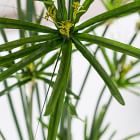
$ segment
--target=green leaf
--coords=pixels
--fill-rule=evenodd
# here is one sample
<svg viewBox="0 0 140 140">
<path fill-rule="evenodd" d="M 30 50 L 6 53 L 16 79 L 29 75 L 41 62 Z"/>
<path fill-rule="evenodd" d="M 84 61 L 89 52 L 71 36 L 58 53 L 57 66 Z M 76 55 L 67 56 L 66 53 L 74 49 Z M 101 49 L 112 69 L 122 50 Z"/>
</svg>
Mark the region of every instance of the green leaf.
<svg viewBox="0 0 140 140">
<path fill-rule="evenodd" d="M 70 114 L 77 117 L 78 116 L 77 113 L 76 109 L 74 105 L 70 103 L 68 103 L 69 111 L 70 109 Z"/>
<path fill-rule="evenodd" d="M 74 44 L 75 42 L 76 47 L 89 62 L 95 69 L 102 78 L 108 87 L 112 95 L 113 96 L 114 96 L 119 103 L 123 105 L 125 104 L 123 99 L 116 85 L 108 75 L 101 65 L 100 64 L 96 59 L 88 50 L 83 44 L 80 44 L 82 43 L 78 41 L 78 39 L 73 38 Z"/>
<path fill-rule="evenodd" d="M 40 118 L 38 120 L 43 128 L 48 129 L 48 125 Z"/>
<path fill-rule="evenodd" d="M 104 117 L 106 113 L 106 105 L 102 106 L 102 107 L 101 111 L 100 111 L 98 116 L 97 116 L 94 126 L 95 124 L 94 128 L 93 132 L 91 133 L 93 133 L 92 137 L 93 136 L 90 140 L 97 139 L 99 139 L 100 135 L 101 128 L 104 118 Z"/>
<path fill-rule="evenodd" d="M 74 0 L 69 0 L 68 7 L 68 20 L 72 21 L 73 19 L 73 4 Z"/>
<path fill-rule="evenodd" d="M 27 78 L 21 81 L 18 81 L 18 82 L 10 86 L 9 86 L 3 90 L 1 91 L 0 92 L 0 96 L 3 96 L 4 95 L 14 88 L 17 87 L 24 85 L 32 79 L 29 78 Z"/>
<path fill-rule="evenodd" d="M 106 135 L 106 132 L 109 128 L 110 124 L 108 124 L 100 131 L 99 138 L 101 138 L 105 133 Z"/>
<path fill-rule="evenodd" d="M 126 44 L 122 43 L 120 43 L 120 42 L 105 38 L 92 35 L 86 34 L 76 34 L 76 38 L 77 37 L 82 40 L 98 44 L 98 45 L 111 49 L 119 52 L 124 53 L 126 54 L 140 59 L 140 49 L 136 48 Z"/>
<path fill-rule="evenodd" d="M 54 2 L 53 0 L 37 0 L 35 1 L 40 1 L 44 3 L 46 6 L 47 7 L 51 6 L 55 3 Z"/>
<path fill-rule="evenodd" d="M 8 41 L 5 30 L 4 29 L 0 29 L 0 31 L 4 41 L 7 42 L 8 42 Z"/>
<path fill-rule="evenodd" d="M 21 20 L 14 19 L 4 18 L 0 18 L 0 28 L 7 28 L 16 29 L 20 29 L 34 31 L 38 32 L 51 33 L 56 33 L 57 31 L 49 27 L 37 24 L 34 23 Z"/>
<path fill-rule="evenodd" d="M 79 11 L 83 11 L 84 12 L 80 12 L 77 14 L 76 21 L 77 22 L 78 22 L 80 18 L 88 9 L 94 1 L 95 0 L 85 0 L 81 7 Z"/>
<path fill-rule="evenodd" d="M 35 77 L 37 78 L 44 81 L 46 83 L 52 87 L 54 84 L 54 82 L 45 77 L 38 75 Z"/>
<path fill-rule="evenodd" d="M 23 12 L 21 6 L 21 0 L 17 0 L 17 9 L 18 19 L 23 19 L 24 17 L 23 16 Z"/>
<path fill-rule="evenodd" d="M 25 48 L 16 52 L 9 54 L 5 56 L 1 56 L 0 59 L 0 67 L 2 64 L 2 66 L 8 63 L 13 61 L 14 60 L 18 59 L 19 58 L 26 57 L 24 56 L 30 55 L 34 53 L 34 51 L 38 50 L 42 45 L 46 45 L 46 41 L 45 43 L 43 43 L 36 45 L 30 46 L 32 47 Z"/>
<path fill-rule="evenodd" d="M 66 41 L 64 45 L 62 47 L 62 53 L 61 62 L 57 76 L 57 78 L 53 86 L 53 90 L 50 98 L 48 103 L 46 107 L 45 114 L 46 115 L 48 115 L 53 112 L 56 106 L 58 99 L 62 93 L 63 94 L 64 94 L 66 90 L 67 84 L 69 77 L 70 66 L 71 58 L 71 54 L 72 48 L 71 43 L 70 41 Z"/>
<path fill-rule="evenodd" d="M 123 140 L 133 140 L 133 138 L 138 137 L 140 136 L 140 133 L 137 133 L 133 134 L 127 137 L 122 139 Z"/>
<path fill-rule="evenodd" d="M 87 131 L 88 122 L 87 124 L 87 118 L 86 117 L 84 124 L 84 140 L 88 140 Z"/>
<path fill-rule="evenodd" d="M 134 74 L 131 76 L 126 79 L 129 80 L 130 80 L 140 77 L 140 73 L 135 73 L 137 74 Z"/>
<path fill-rule="evenodd" d="M 100 93 L 99 94 L 99 98 L 98 96 L 97 102 L 95 108 L 94 115 L 93 116 L 92 123 L 91 127 L 90 134 L 89 138 L 92 139 L 94 135 L 95 132 L 99 130 L 96 130 L 95 127 L 96 119 L 97 117 L 99 108 L 101 101 L 102 98 L 106 88 L 106 85 L 104 85 L 103 88 L 102 88 Z M 95 54 L 95 56 L 96 56 L 96 55 Z"/>
<path fill-rule="evenodd" d="M 73 92 L 70 88 L 67 88 L 66 93 L 67 91 L 67 94 L 71 95 L 77 100 L 79 100 L 81 98 Z"/>
<path fill-rule="evenodd" d="M 42 75 L 50 77 L 53 75 L 54 76 L 58 75 L 55 73 L 54 74 L 50 72 L 38 72 L 38 71 L 36 72 L 40 74 L 38 75 Z"/>
<path fill-rule="evenodd" d="M 56 53 L 50 58 L 49 59 L 45 64 L 42 64 L 42 67 L 38 70 L 41 71 L 42 71 L 53 64 L 54 64 L 54 63 L 56 60 L 58 56 L 58 53 Z"/>
<path fill-rule="evenodd" d="M 59 124 L 62 113 L 63 108 L 63 104 L 64 94 L 61 94 L 59 98 L 58 99 L 55 110 L 53 112 L 50 117 L 49 125 L 48 134 L 47 140 L 56 140 L 57 135 L 57 131 Z"/>
<path fill-rule="evenodd" d="M 46 83 L 52 87 L 53 87 L 54 83 L 55 82 L 50 82 L 52 81 L 42 76 L 39 76 L 43 73 L 40 73 L 40 75 L 37 75 L 37 78 L 44 81 Z M 79 101 L 80 97 L 74 93 L 71 89 L 67 87 L 66 91 L 68 95 L 72 95 L 77 101 L 78 99 Z M 47 73 L 46 72 L 46 74 L 47 74 Z"/>
<path fill-rule="evenodd" d="M 113 9 L 112 8 L 112 4 L 107 0 L 101 0 L 101 1 L 106 9 L 109 10 Z"/>
<path fill-rule="evenodd" d="M 49 102 L 46 108 L 45 115 L 47 115 L 51 113 L 48 132 L 48 136 L 47 140 L 56 140 L 57 134 L 57 132 L 59 124 L 63 109 L 65 93 L 67 86 L 69 78 L 70 67 L 71 61 L 71 56 L 72 46 L 71 41 L 66 41 L 62 47 L 62 55 L 61 62 L 58 74 L 58 76 L 54 85 L 52 94 L 50 98 Z"/>
<path fill-rule="evenodd" d="M 93 117 L 93 121 L 90 134 L 90 140 L 97 139 L 99 139 L 103 133 L 103 131 L 107 131 L 105 130 L 102 131 L 102 129 L 101 131 L 103 122 L 105 119 L 105 115 L 106 115 L 112 100 L 112 95 L 104 106 L 103 104 L 102 107 L 98 115 L 95 115 L 95 121 Z M 100 102 L 99 100 L 100 103 L 103 94 L 102 92 L 101 95 L 99 98 Z M 97 107 L 98 105 L 97 109 L 99 106 L 99 103 L 97 103 Z"/>
<path fill-rule="evenodd" d="M 0 81 L 1 81 L 7 78 L 11 75 L 19 70 L 20 70 L 26 66 L 27 65 L 33 62 L 37 59 L 39 58 L 48 52 L 49 52 L 57 48 L 53 47 L 52 46 L 52 42 L 48 43 L 47 42 L 48 47 L 46 47 L 46 44 L 36 51 L 31 55 L 29 56 L 17 63 L 12 65 L 11 67 L 4 71 L 0 73 Z"/>
<path fill-rule="evenodd" d="M 104 21 L 102 22 L 98 22 L 100 23 L 95 24 L 92 26 L 91 26 L 84 31 L 83 33 L 87 33 L 95 31 L 93 30 L 105 23 Z"/>
<path fill-rule="evenodd" d="M 126 90 L 132 94 L 138 96 L 136 97 L 140 97 L 140 92 L 138 91 L 132 90 L 134 89 L 128 88 L 126 86 L 125 90 Z"/>
<path fill-rule="evenodd" d="M 99 15 L 92 18 L 86 21 L 75 28 L 75 31 L 81 30 L 96 23 L 104 21 L 109 19 L 118 17 L 124 15 L 133 13 L 137 11 L 139 11 L 140 7 L 140 1 L 136 1 L 138 2 L 132 2 L 123 6 L 114 9 Z"/>
<path fill-rule="evenodd" d="M 15 48 L 25 44 L 28 43 L 32 43 L 45 41 L 54 40 L 58 39 L 58 35 L 56 34 L 57 35 L 51 34 L 47 34 L 49 35 L 44 35 L 34 36 L 26 38 L 22 38 L 14 41 L 8 42 L 4 44 L 0 45 L 0 51 L 8 51 Z"/>
<path fill-rule="evenodd" d="M 31 22 L 32 22 L 33 18 L 34 11 L 35 9 L 34 4 L 34 0 L 27 0 L 26 5 L 26 19 Z"/>
<path fill-rule="evenodd" d="M 8 68 L 13 65 L 13 61 L 2 65 L 2 63 L 0 67 L 3 68 Z"/>
<path fill-rule="evenodd" d="M 59 19 L 60 21 L 64 21 L 67 20 L 67 11 L 66 7 L 65 0 L 57 0 L 58 9 L 57 16 L 57 17 L 61 17 Z"/>
<path fill-rule="evenodd" d="M 42 9 L 40 16 L 36 19 L 37 24 L 38 23 L 41 23 L 42 19 L 42 18 L 44 14 L 45 9 Z"/>
</svg>

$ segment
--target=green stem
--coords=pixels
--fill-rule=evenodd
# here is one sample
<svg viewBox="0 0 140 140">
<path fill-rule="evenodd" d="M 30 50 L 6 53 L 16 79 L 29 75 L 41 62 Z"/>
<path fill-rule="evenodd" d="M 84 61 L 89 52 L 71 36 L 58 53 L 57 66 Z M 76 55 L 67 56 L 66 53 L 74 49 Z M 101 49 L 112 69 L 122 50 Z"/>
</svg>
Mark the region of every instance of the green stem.
<svg viewBox="0 0 140 140">
<path fill-rule="evenodd" d="M 29 99 L 26 95 L 25 98 L 27 106 L 27 115 L 29 123 L 30 139 L 33 140 L 34 140 L 33 132 L 32 123 L 32 110 L 33 96 L 33 90 L 32 88 L 32 92 L 28 94 L 31 94 L 31 96 Z M 35 87 L 31 87 L 33 88 Z"/>
<path fill-rule="evenodd" d="M 75 30 L 76 32 L 80 30 L 84 29 L 97 23 L 108 20 L 114 18 L 126 15 L 131 14 L 138 11 L 140 7 L 140 1 L 136 1 L 138 2 L 132 2 L 123 6 L 121 6 L 112 10 L 105 12 L 92 18 L 91 18 L 88 20 L 84 22 L 75 28 Z"/>
<path fill-rule="evenodd" d="M 13 117 L 16 127 L 20 140 L 23 140 L 23 138 L 20 127 L 17 117 L 13 103 L 11 96 L 8 90 L 7 98 L 9 103 L 9 104 Z M 7 42 L 8 42 L 8 40 L 5 32 L 2 28 L 1 30 L 1 33 L 4 41 Z M 6 80 L 4 80 L 4 83 L 5 89 L 8 88 L 8 84 Z"/>
<path fill-rule="evenodd" d="M 21 0 L 16 0 L 17 5 L 17 9 L 18 19 L 24 19 L 23 14 L 23 12 L 21 6 Z M 26 33 L 22 30 L 19 30 L 20 38 L 24 37 L 23 38 L 25 37 L 24 33 Z"/>
<path fill-rule="evenodd" d="M 22 104 L 24 115 L 26 126 L 28 136 L 29 140 L 33 140 L 33 131 L 32 130 L 29 121 L 30 123 L 29 119 L 28 110 L 27 102 L 26 98 L 27 100 L 25 93 L 23 93 L 23 91 L 22 87 L 19 86 L 20 95 L 22 103 Z"/>
<path fill-rule="evenodd" d="M 75 0 L 69 0 L 68 9 L 68 19 L 72 21 L 73 19 L 73 6 L 72 8 L 73 2 Z"/>
<path fill-rule="evenodd" d="M 44 89 L 45 89 L 45 98 L 43 102 L 43 104 L 41 108 L 40 116 L 39 116 L 39 120 L 40 120 L 40 119 L 43 113 L 43 111 L 46 104 L 47 98 L 51 87 L 51 84 L 53 80 L 53 77 L 54 77 L 55 72 L 57 65 L 59 61 L 59 58 L 61 54 L 61 51 L 62 51 L 62 46 L 65 41 L 61 44 L 61 47 L 59 52 L 54 66 L 53 72 L 50 80 L 51 82 L 48 84 L 48 82 L 47 83 L 48 84 L 48 87 L 46 91 L 46 85 L 44 85 Z M 38 131 L 38 127 L 39 127 L 39 121 L 38 122 L 37 126 L 35 131 L 35 139 L 36 139 L 36 136 Z M 43 81 L 46 83 L 46 80 Z M 41 79 L 42 80 L 42 78 Z M 39 77 L 38 77 L 39 78 Z M 44 78 L 43 79 L 44 79 Z M 47 80 L 48 81 L 48 80 Z"/>
<path fill-rule="evenodd" d="M 92 67 L 92 65 L 89 65 L 88 69 L 85 76 L 82 84 L 78 95 L 80 97 L 82 93 L 86 83 Z M 109 29 L 109 25 L 107 25 L 104 30 L 102 34 L 103 38 L 104 37 L 108 30 Z M 97 53 L 99 50 L 100 46 L 97 46 L 97 48 L 93 54 L 96 58 Z M 75 106 L 77 106 L 79 102 L 79 100 L 77 100 Z"/>
<path fill-rule="evenodd" d="M 114 131 L 109 138 L 109 140 L 112 140 L 116 134 L 116 131 Z"/>
<path fill-rule="evenodd" d="M 120 104 L 124 105 L 125 103 L 117 87 L 117 86 L 107 73 L 101 65 L 88 49 L 76 38 L 72 38 L 74 43 L 75 43 L 76 48 L 81 52 L 81 53 L 88 61 L 94 68 L 98 73 L 107 85 L 109 89 L 111 94 L 117 99 Z"/>
<path fill-rule="evenodd" d="M 99 97 L 97 101 L 94 113 L 92 124 L 90 135 L 89 140 L 92 140 L 93 136 L 94 128 L 96 119 L 99 106 L 100 103 L 104 92 L 106 87 L 107 86 L 103 86 L 103 87 L 100 94 L 99 93 Z"/>
<path fill-rule="evenodd" d="M 6 139 L 2 132 L 0 130 L 0 135 L 2 139 L 2 140 L 6 140 Z"/>
<path fill-rule="evenodd" d="M 71 140 L 72 139 L 71 128 L 72 117 L 70 113 L 68 105 L 70 101 L 71 103 L 71 98 L 70 100 L 69 95 L 67 95 L 68 104 L 66 103 L 65 102 L 64 108 L 61 119 L 60 132 L 60 136 L 62 139 L 63 140 Z M 71 67 L 70 75 L 69 84 L 68 82 L 68 87 L 67 88 L 71 89 L 72 87 L 72 69 Z"/>
<path fill-rule="evenodd" d="M 98 117 L 95 118 L 96 121 L 95 122 L 93 128 L 92 132 L 91 130 L 92 137 L 90 137 L 91 139 L 89 140 L 99 139 L 100 137 L 100 133 L 102 124 L 105 118 L 105 116 L 107 113 L 109 107 L 112 100 L 112 96 L 111 96 L 108 101 L 106 105 L 101 107 L 103 108 L 102 109 Z"/>
<path fill-rule="evenodd" d="M 135 133 L 137 134 L 134 134 L 123 139 L 121 140 L 131 140 L 136 137 L 140 136 L 140 133 Z"/>
<path fill-rule="evenodd" d="M 15 123 L 16 127 L 19 137 L 20 140 L 24 140 L 23 137 L 22 132 L 21 134 L 21 130 L 18 119 L 17 120 L 17 115 L 15 111 L 15 110 L 12 99 L 10 93 L 9 94 L 8 92 L 7 97 L 9 104 L 10 109 Z M 5 88 L 8 88 L 8 85 L 6 80 L 5 79 L 4 84 Z"/>
<path fill-rule="evenodd" d="M 91 71 L 92 66 L 90 64 L 86 73 L 83 81 L 78 94 L 79 98 L 80 98 L 86 83 L 88 78 Z M 79 100 L 77 100 L 75 106 L 76 108 L 78 106 Z"/>
<path fill-rule="evenodd" d="M 35 86 L 36 88 L 36 97 L 38 105 L 38 109 L 39 113 L 41 112 L 41 108 L 40 97 L 39 88 L 37 82 Z M 45 133 L 42 125 L 41 129 L 43 140 L 45 140 Z M 41 117 L 40 119 L 42 119 Z"/>
<path fill-rule="evenodd" d="M 47 115 L 51 113 L 50 119 L 49 123 L 48 136 L 47 140 L 56 140 L 57 132 L 59 124 L 63 109 L 64 105 L 65 92 L 68 85 L 70 71 L 71 57 L 72 46 L 71 41 L 67 40 L 68 41 L 63 43 L 65 44 L 62 46 L 62 54 L 60 67 L 59 69 L 57 78 L 53 88 L 53 91 L 48 104 L 46 110 L 45 114 Z M 53 104 L 53 108 L 52 106 Z"/>
<path fill-rule="evenodd" d="M 136 31 L 129 42 L 129 45 L 133 45 L 132 44 L 138 35 L 139 31 Z M 125 54 L 123 54 L 120 59 L 119 61 L 121 61 L 123 58 L 125 62 L 126 61 L 127 55 Z"/>
<path fill-rule="evenodd" d="M 106 61 L 107 64 L 112 74 L 112 76 L 115 72 L 115 68 L 112 64 L 109 57 L 108 56 L 107 52 L 106 54 L 106 49 L 102 47 L 101 46 L 101 51 L 103 56 Z M 108 24 L 105 28 L 105 29 L 102 36 L 104 37 L 106 33 L 110 26 L 110 24 Z"/>
</svg>

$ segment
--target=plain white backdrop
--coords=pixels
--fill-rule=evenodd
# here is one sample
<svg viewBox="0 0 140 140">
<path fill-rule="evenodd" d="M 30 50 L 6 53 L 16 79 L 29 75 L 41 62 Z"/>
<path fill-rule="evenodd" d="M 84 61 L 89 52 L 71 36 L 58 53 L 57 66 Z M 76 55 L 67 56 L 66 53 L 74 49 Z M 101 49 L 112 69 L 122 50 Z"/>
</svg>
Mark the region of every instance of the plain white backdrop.
<svg viewBox="0 0 140 140">
<path fill-rule="evenodd" d="M 117 134 L 114 140 L 122 140 L 120 139 L 132 133 L 140 132 L 140 113 L 139 109 L 140 105 L 140 98 L 132 94 L 125 91 L 121 91 L 123 97 L 124 97 L 126 104 L 125 106 L 122 106 L 115 101 L 117 100 L 113 100 L 108 113 L 105 120 L 105 124 L 109 122 L 111 125 L 108 134 L 101 140 L 108 140 L 108 136 L 112 131 L 117 130 Z M 94 69 L 93 69 L 87 82 L 87 84 L 82 95 L 81 100 L 78 106 L 78 110 L 77 111 L 80 118 L 84 120 L 88 116 L 88 123 L 90 128 L 91 122 L 95 105 L 101 89 L 104 83 Z M 139 17 L 136 13 L 127 17 L 120 19 L 113 23 L 108 32 L 106 36 L 107 38 L 111 38 L 122 42 L 127 43 L 132 36 L 135 31 L 135 24 L 139 19 Z M 11 115 L 7 101 L 6 95 L 0 98 L 0 128 L 3 132 L 8 140 L 18 140 L 15 127 Z M 73 56 L 73 89 L 76 94 L 78 92 L 84 76 L 86 72 L 88 64 L 87 62 L 80 53 L 75 53 Z M 0 1 L 0 16 L 9 17 L 15 17 L 17 11 L 13 8 L 10 8 L 10 6 L 16 7 L 16 0 L 6 0 L 4 1 Z M 18 94 L 18 90 L 14 90 L 12 93 L 12 96 L 16 110 L 19 115 L 19 119 L 25 136 L 25 140 L 27 140 L 25 127 L 24 120 L 21 107 L 21 102 Z M 83 134 L 83 126 L 84 126 L 83 122 L 75 118 L 73 122 L 72 131 L 74 135 L 73 140 L 82 140 Z M 87 14 L 82 17 L 82 21 L 88 18 L 98 14 L 104 11 L 104 9 L 99 0 L 95 0 L 94 6 L 91 6 Z M 17 32 L 13 31 L 8 31 L 9 35 L 8 34 L 9 40 L 12 40 L 18 38 Z M 34 117 L 33 122 L 34 128 L 36 128 L 37 122 L 37 117 L 38 117 L 36 109 L 34 109 Z M 140 48 L 140 37 L 139 35 L 133 45 Z M 98 58 L 101 64 L 106 68 L 104 61 L 101 55 L 99 53 Z M 108 90 L 106 90 L 103 100 L 104 103 L 110 94 Z M 102 35 L 101 34 L 105 26 L 97 29 L 96 31 L 98 35 Z M 3 41 L 0 37 L 0 45 Z M 40 139 L 40 135 L 38 132 L 38 140 Z M 139 140 L 140 138 L 136 138 L 133 140 Z M 36 101 L 33 105 L 36 106 Z M 138 71 L 140 70 L 138 66 Z M 44 97 L 42 95 L 42 100 Z M 45 22 L 42 24 L 46 24 Z"/>
</svg>

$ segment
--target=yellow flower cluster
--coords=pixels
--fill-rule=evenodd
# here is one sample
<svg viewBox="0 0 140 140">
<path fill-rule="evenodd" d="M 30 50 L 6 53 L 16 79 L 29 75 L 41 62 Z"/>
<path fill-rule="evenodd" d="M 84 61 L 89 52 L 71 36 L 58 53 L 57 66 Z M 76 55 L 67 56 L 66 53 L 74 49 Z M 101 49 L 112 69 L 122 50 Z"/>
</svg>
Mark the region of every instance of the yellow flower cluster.
<svg viewBox="0 0 140 140">
<path fill-rule="evenodd" d="M 85 10 L 83 10 L 79 2 L 73 2 L 73 7 L 74 11 L 73 12 L 73 16 L 74 20 L 75 20 L 78 13 L 85 12 Z"/>
<path fill-rule="evenodd" d="M 73 26 L 74 24 L 70 21 L 66 20 L 68 21 L 63 21 L 57 24 L 59 24 L 58 28 L 59 26 L 59 30 L 61 34 L 68 37 L 69 39 L 70 35 L 70 30 Z"/>
<path fill-rule="evenodd" d="M 48 20 L 50 16 L 52 20 L 55 21 L 56 21 L 56 9 L 54 5 L 50 7 L 48 7 L 48 11 L 46 13 L 45 19 Z"/>
</svg>

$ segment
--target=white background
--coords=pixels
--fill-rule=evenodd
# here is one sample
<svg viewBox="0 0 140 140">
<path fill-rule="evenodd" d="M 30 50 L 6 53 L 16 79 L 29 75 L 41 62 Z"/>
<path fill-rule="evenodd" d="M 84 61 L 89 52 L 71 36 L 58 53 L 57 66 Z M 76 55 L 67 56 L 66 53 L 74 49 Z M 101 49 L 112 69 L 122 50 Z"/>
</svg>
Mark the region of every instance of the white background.
<svg viewBox="0 0 140 140">
<path fill-rule="evenodd" d="M 121 140 L 121 138 L 133 133 L 140 132 L 140 113 L 139 109 L 140 103 L 140 98 L 133 95 L 133 94 L 123 91 L 121 91 L 123 97 L 124 97 L 126 104 L 125 106 L 121 106 L 114 99 L 112 104 L 106 117 L 106 123 L 111 122 L 111 127 L 108 133 L 102 140 L 107 140 L 109 135 L 112 131 L 117 130 L 117 134 L 114 140 Z M 88 125 L 91 122 L 95 105 L 100 91 L 102 86 L 103 86 L 103 82 L 94 69 L 89 78 L 86 86 L 84 90 L 84 94 L 82 95 L 80 103 L 78 107 L 78 114 L 81 119 L 85 119 L 86 116 L 88 116 Z M 118 20 L 110 27 L 106 37 L 114 39 L 122 42 L 127 43 L 132 36 L 133 35 L 136 21 L 138 21 L 139 18 L 137 14 L 130 15 L 131 16 L 124 18 Z M 0 128 L 3 132 L 8 140 L 18 140 L 16 133 L 16 131 L 7 102 L 7 98 L 4 96 L 0 98 Z M 88 64 L 82 56 L 78 53 L 73 55 L 73 88 L 75 93 L 77 93 L 87 69 Z M 15 0 L 6 0 L 4 1 L 0 1 L 0 16 L 9 17 L 15 17 L 16 11 L 14 8 L 10 8 L 10 6 L 16 7 Z M 23 116 L 21 106 L 20 108 L 21 102 L 17 90 L 12 91 L 12 97 L 13 97 L 17 113 L 19 114 L 19 119 L 25 136 L 26 136 L 25 126 L 23 120 Z M 74 123 L 72 128 L 74 136 L 73 140 L 82 140 L 83 134 L 83 122 L 77 119 L 74 119 Z M 101 1 L 96 0 L 93 6 L 89 9 L 88 14 L 83 17 L 82 20 L 98 14 L 104 11 L 104 9 L 100 2 Z M 14 31 L 9 31 L 9 39 L 11 40 L 18 37 Z M 106 68 L 103 58 L 99 54 L 98 58 L 101 64 Z M 140 38 L 138 36 L 133 45 L 139 48 L 139 42 Z M 96 33 L 100 36 L 103 31 L 104 27 L 99 28 Z M 37 116 L 35 112 L 34 121 L 34 126 L 38 125 L 36 120 Z M 110 93 L 106 89 L 106 95 L 103 100 L 107 100 L 107 97 Z M 140 138 L 137 138 L 133 140 L 139 140 Z M 39 140 L 39 135 L 37 139 Z M 139 66 L 138 68 L 137 70 L 139 70 Z"/>
</svg>

